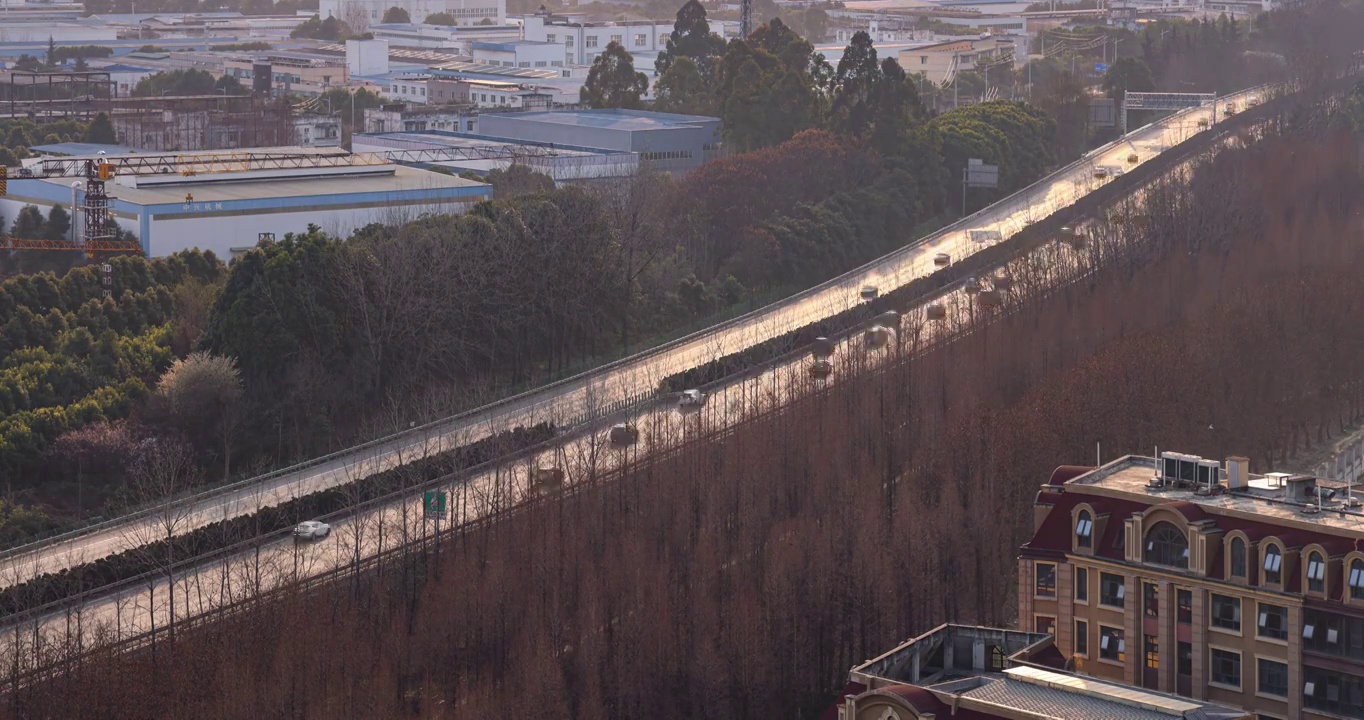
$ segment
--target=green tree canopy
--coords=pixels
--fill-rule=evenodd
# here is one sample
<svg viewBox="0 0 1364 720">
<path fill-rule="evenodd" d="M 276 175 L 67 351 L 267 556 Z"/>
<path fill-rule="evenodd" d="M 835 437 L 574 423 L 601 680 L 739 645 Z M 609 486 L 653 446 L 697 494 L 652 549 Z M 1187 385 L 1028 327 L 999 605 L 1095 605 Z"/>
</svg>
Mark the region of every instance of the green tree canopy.
<svg viewBox="0 0 1364 720">
<path fill-rule="evenodd" d="M 69 233 L 71 229 L 71 217 L 61 204 L 56 204 L 50 210 L 47 217 L 44 230 L 44 238 L 51 240 L 64 240 L 69 239 Z"/>
<path fill-rule="evenodd" d="M 385 11 L 382 21 L 384 23 L 401 23 L 405 24 L 411 22 L 411 18 L 408 12 L 402 8 L 395 6 Z"/>
<path fill-rule="evenodd" d="M 108 115 L 103 112 L 99 112 L 87 128 L 84 138 L 85 142 L 101 144 L 117 144 L 116 134 Z"/>
<path fill-rule="evenodd" d="M 325 20 L 321 20 L 318 15 L 314 15 L 291 32 L 290 38 L 303 38 L 334 41 L 342 40 L 352 34 L 351 28 L 345 23 L 334 17 L 329 17 Z"/>
<path fill-rule="evenodd" d="M 717 112 L 716 99 L 710 85 L 702 74 L 696 62 L 691 57 L 681 56 L 676 58 L 655 84 L 655 96 L 654 109 L 664 112 L 709 116 Z"/>
<path fill-rule="evenodd" d="M 655 72 L 660 75 L 664 74 L 678 57 L 687 57 L 693 60 L 703 76 L 708 79 L 712 76 L 715 64 L 725 52 L 725 41 L 710 29 L 705 9 L 698 0 L 688 0 L 677 11 L 673 30 L 663 51 L 659 53 L 655 63 Z"/>
<path fill-rule="evenodd" d="M 716 93 L 727 139 L 742 150 L 766 147 L 783 142 L 801 130 L 818 125 L 821 106 L 810 73 L 813 62 L 813 47 L 783 24 L 780 19 L 775 19 L 754 32 L 749 40 L 731 42 L 721 63 Z"/>
<path fill-rule="evenodd" d="M 10 232 L 12 236 L 23 239 L 39 239 L 44 236 L 45 220 L 39 208 L 33 205 L 24 205 L 17 215 Z"/>
<path fill-rule="evenodd" d="M 450 12 L 439 12 L 428 15 L 424 20 L 424 24 L 444 26 L 453 26 L 457 25 L 457 20 Z"/>
<path fill-rule="evenodd" d="M 602 54 L 595 59 L 580 94 L 581 102 L 593 108 L 640 108 L 641 98 L 647 91 L 649 83 L 646 74 L 635 71 L 632 57 L 619 43 L 611 42 Z"/>
</svg>

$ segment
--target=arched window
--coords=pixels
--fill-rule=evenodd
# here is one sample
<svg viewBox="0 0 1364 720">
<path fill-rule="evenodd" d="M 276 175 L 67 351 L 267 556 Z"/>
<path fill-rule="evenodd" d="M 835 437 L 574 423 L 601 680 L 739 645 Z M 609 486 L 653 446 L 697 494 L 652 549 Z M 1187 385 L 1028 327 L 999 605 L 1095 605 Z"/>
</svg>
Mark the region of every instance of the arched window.
<svg viewBox="0 0 1364 720">
<path fill-rule="evenodd" d="M 1180 568 L 1188 568 L 1189 549 L 1187 536 L 1169 522 L 1158 522 L 1147 532 L 1144 558 L 1146 562 Z"/>
<path fill-rule="evenodd" d="M 1364 600 L 1364 560 L 1354 559 L 1350 565 L 1348 581 L 1351 600 Z"/>
<path fill-rule="evenodd" d="M 1246 545 L 1243 539 L 1237 537 L 1232 539 L 1230 549 L 1230 576 L 1237 578 L 1245 578 L 1247 573 L 1246 560 Z"/>
<path fill-rule="evenodd" d="M 1078 516 L 1075 530 L 1077 547 L 1084 548 L 1092 548 L 1093 523 L 1091 514 L 1086 510 L 1081 510 Z"/>
<path fill-rule="evenodd" d="M 1282 555 L 1277 545 L 1271 544 L 1266 544 L 1264 552 L 1264 584 L 1281 584 Z"/>
<path fill-rule="evenodd" d="M 1314 551 L 1308 554 L 1307 572 L 1308 592 L 1325 593 L 1325 588 L 1324 581 L 1326 565 L 1323 556 L 1318 552 Z"/>
</svg>

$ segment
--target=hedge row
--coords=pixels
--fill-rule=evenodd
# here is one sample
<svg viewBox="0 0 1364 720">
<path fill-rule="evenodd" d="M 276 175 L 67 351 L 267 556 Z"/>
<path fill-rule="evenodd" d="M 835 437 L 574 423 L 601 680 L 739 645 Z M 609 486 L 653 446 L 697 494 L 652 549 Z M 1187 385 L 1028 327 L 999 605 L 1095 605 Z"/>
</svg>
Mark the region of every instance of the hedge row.
<svg viewBox="0 0 1364 720">
<path fill-rule="evenodd" d="M 211 524 L 168 540 L 160 540 L 55 573 L 46 574 L 0 591 L 0 617 L 62 600 L 87 591 L 125 581 L 145 574 L 164 570 L 168 560 L 176 562 L 213 555 L 245 539 L 262 536 L 289 528 L 305 519 L 322 516 L 457 472 L 525 449 L 554 438 L 558 431 L 552 423 L 541 423 L 528 428 L 518 427 L 452 450 L 367 477 L 349 485 L 323 490 L 245 515 Z"/>
</svg>

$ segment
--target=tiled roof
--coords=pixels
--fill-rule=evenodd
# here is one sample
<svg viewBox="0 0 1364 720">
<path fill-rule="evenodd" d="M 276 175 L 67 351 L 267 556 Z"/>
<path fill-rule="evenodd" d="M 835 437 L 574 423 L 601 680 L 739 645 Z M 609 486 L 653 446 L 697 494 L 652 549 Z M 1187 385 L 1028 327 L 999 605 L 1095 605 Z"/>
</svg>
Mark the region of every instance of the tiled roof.
<svg viewBox="0 0 1364 720">
<path fill-rule="evenodd" d="M 1051 511 L 1031 539 L 1022 548 L 1023 555 L 1034 557 L 1054 557 L 1072 550 L 1072 512 L 1079 503 L 1087 503 L 1100 515 L 1109 515 L 1102 537 L 1097 538 L 1093 555 L 1116 561 L 1125 560 L 1122 538 L 1125 519 L 1156 505 L 1162 505 L 1178 512 L 1191 523 L 1208 520 L 1225 533 L 1240 529 L 1253 542 L 1272 536 L 1283 542 L 1288 549 L 1300 548 L 1312 544 L 1320 544 L 1331 556 L 1336 557 L 1354 550 L 1357 543 L 1347 538 L 1273 523 L 1256 521 L 1209 512 L 1205 506 L 1182 500 L 1164 502 L 1156 495 L 1148 501 L 1129 500 L 1076 492 L 1051 493 L 1043 492 L 1039 499 L 1051 500 Z M 1213 545 L 1207 577 L 1226 581 L 1221 542 Z M 1300 573 L 1294 572 L 1285 576 L 1285 591 L 1297 593 L 1301 588 Z M 1251 560 L 1247 562 L 1251 584 L 1258 583 L 1258 563 Z"/>
</svg>

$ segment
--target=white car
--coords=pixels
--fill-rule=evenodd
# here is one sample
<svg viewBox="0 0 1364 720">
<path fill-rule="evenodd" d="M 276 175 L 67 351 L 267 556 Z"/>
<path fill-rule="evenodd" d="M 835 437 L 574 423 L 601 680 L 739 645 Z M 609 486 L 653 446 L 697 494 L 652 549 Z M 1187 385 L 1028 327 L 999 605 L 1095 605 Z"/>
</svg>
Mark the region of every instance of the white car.
<svg viewBox="0 0 1364 720">
<path fill-rule="evenodd" d="M 293 533 L 295 539 L 302 540 L 313 540 L 325 538 L 329 535 L 331 528 L 329 524 L 318 521 L 305 521 L 300 523 L 294 528 Z"/>
<path fill-rule="evenodd" d="M 679 407 L 684 408 L 695 408 L 700 407 L 704 404 L 706 397 L 704 393 L 697 389 L 689 389 L 682 392 L 679 398 Z"/>
</svg>

